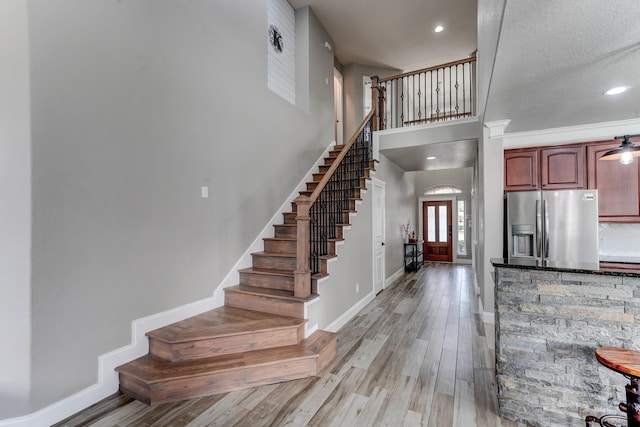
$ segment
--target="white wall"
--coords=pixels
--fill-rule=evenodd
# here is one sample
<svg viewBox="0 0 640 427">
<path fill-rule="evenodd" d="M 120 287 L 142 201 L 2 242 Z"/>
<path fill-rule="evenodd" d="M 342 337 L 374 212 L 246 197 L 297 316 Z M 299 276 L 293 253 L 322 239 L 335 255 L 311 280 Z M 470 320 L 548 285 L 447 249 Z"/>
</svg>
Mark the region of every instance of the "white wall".
<svg viewBox="0 0 640 427">
<path fill-rule="evenodd" d="M 311 13 L 308 22 L 308 53 L 302 57 L 308 68 L 308 108 L 300 110 L 266 88 L 267 19 L 266 2 L 178 2 L 163 0 L 124 2 L 69 0 L 31 1 L 28 12 L 30 44 L 33 153 L 32 384 L 32 411 L 96 383 L 97 356 L 130 343 L 132 320 L 211 296 L 214 290 L 333 138 L 333 55 L 322 46 L 329 37 Z M 209 199 L 200 199 L 200 186 L 209 186 Z M 22 348 L 20 357 L 29 360 L 28 349 Z"/>
<path fill-rule="evenodd" d="M 3 349 L 0 353 L 0 419 L 24 413 L 28 410 L 30 387 L 31 310 L 30 306 L 31 192 L 31 174 L 29 63 L 27 5 L 23 0 L 5 0 L 0 3 L 0 82 L 0 335 L 3 341 Z"/>
<path fill-rule="evenodd" d="M 490 130 L 484 127 L 482 138 L 479 143 L 478 218 L 478 258 L 476 262 L 476 278 L 478 283 L 485 320 L 490 320 L 495 309 L 494 305 L 495 297 L 494 291 L 495 285 L 492 277 L 493 267 L 490 262 L 491 258 L 502 258 L 503 236 L 503 159 L 503 143 L 500 137 L 490 138 Z"/>
</svg>

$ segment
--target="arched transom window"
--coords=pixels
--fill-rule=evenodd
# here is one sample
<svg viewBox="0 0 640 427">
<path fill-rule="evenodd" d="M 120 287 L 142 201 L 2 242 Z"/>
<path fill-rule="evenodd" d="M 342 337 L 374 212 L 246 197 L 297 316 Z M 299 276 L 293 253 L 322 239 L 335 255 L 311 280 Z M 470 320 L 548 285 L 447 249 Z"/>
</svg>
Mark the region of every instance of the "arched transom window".
<svg viewBox="0 0 640 427">
<path fill-rule="evenodd" d="M 458 194 L 462 193 L 462 189 L 457 187 L 451 186 L 435 186 L 427 189 L 424 193 L 424 195 L 429 195 L 450 194 Z"/>
</svg>

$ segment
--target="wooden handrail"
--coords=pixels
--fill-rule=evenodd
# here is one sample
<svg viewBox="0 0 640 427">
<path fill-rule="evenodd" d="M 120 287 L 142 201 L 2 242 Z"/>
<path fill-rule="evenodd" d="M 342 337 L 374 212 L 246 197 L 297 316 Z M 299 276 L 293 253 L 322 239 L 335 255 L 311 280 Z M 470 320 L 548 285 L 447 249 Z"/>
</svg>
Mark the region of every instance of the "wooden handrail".
<svg viewBox="0 0 640 427">
<path fill-rule="evenodd" d="M 379 82 L 384 82 L 405 77 L 411 76 L 417 74 L 424 73 L 432 71 L 439 69 L 472 62 L 476 62 L 476 56 L 468 58 L 447 63 L 418 70 L 408 72 L 396 75 L 379 79 Z"/>
<path fill-rule="evenodd" d="M 330 179 L 340 163 L 356 140 L 364 128 L 375 112 L 375 109 L 372 109 L 360 125 L 356 131 L 333 162 L 317 186 L 309 197 L 311 205 L 314 203 Z"/>
<path fill-rule="evenodd" d="M 297 226 L 296 235 L 296 268 L 294 271 L 294 297 L 307 298 L 311 293 L 311 269 L 309 268 L 310 248 L 310 210 L 312 205 L 318 198 L 351 148 L 374 115 L 377 109 L 377 103 L 374 103 L 372 110 L 365 118 L 356 131 L 342 149 L 320 181 L 310 196 L 300 195 L 294 200 L 296 204 L 296 222 Z M 374 87 L 374 97 L 377 92 Z"/>
</svg>

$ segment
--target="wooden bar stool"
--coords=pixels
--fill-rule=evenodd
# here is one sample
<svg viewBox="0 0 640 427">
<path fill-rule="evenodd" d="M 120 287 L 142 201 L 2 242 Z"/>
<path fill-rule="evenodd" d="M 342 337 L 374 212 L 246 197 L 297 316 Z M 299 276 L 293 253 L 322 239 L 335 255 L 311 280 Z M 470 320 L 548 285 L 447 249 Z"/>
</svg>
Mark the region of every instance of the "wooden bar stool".
<svg viewBox="0 0 640 427">
<path fill-rule="evenodd" d="M 612 347 L 600 347 L 595 350 L 596 359 L 603 365 L 621 374 L 630 380 L 630 383 L 625 386 L 626 392 L 626 403 L 619 403 L 619 409 L 626 413 L 626 417 L 619 415 L 605 415 L 600 418 L 589 416 L 585 417 L 586 426 L 589 427 L 592 422 L 596 422 L 605 427 L 616 427 L 609 421 L 618 420 L 627 420 L 627 427 L 640 427 L 640 352 L 632 350 Z"/>
</svg>

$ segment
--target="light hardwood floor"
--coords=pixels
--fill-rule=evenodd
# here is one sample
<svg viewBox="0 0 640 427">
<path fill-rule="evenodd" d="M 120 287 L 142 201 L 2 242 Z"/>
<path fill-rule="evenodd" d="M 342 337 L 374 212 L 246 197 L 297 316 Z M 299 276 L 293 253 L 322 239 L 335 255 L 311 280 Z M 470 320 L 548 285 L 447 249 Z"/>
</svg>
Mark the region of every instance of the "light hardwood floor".
<svg viewBox="0 0 640 427">
<path fill-rule="evenodd" d="M 494 373 L 494 329 L 492 324 L 483 324 L 478 315 L 473 283 L 473 272 L 470 266 L 428 263 L 418 272 L 405 275 L 402 280 L 379 295 L 338 332 L 338 356 L 315 377 L 208 397 L 150 407 L 117 393 L 62 422 L 56 426 L 124 427 L 129 426 L 350 426 L 518 427 L 525 425 L 498 418 Z"/>
</svg>

